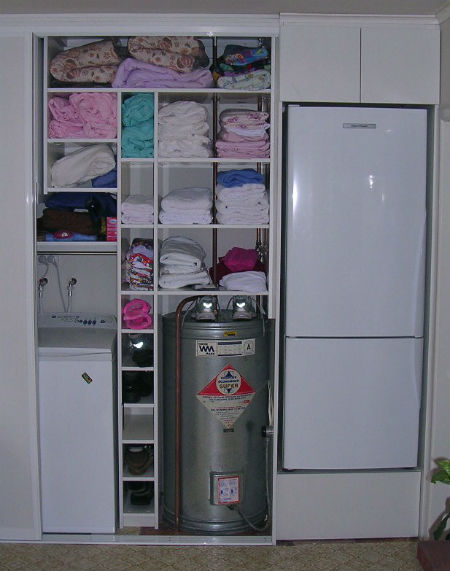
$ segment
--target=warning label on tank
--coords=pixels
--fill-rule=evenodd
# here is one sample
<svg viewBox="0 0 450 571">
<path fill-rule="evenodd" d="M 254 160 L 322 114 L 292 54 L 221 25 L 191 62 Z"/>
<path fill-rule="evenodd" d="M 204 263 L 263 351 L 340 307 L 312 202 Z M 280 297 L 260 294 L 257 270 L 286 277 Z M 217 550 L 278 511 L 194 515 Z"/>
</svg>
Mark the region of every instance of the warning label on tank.
<svg viewBox="0 0 450 571">
<path fill-rule="evenodd" d="M 216 341 L 196 340 L 196 356 L 236 356 L 255 355 L 255 338 L 251 339 L 239 340 L 220 340 Z"/>
<path fill-rule="evenodd" d="M 254 396 L 255 392 L 245 379 L 241 376 L 239 372 L 230 365 L 226 365 L 197 395 L 197 397 L 203 405 L 211 411 L 226 428 L 231 428 L 250 403 Z"/>
</svg>

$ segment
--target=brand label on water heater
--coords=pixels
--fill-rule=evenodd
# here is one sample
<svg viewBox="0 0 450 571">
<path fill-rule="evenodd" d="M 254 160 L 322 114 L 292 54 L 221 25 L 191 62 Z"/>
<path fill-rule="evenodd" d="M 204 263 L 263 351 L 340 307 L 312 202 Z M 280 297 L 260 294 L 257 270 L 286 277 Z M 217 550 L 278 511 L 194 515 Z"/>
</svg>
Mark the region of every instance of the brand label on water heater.
<svg viewBox="0 0 450 571">
<path fill-rule="evenodd" d="M 231 428 L 250 403 L 254 396 L 255 392 L 245 379 L 241 376 L 239 372 L 230 365 L 226 365 L 196 396 L 202 404 L 211 411 L 214 416 L 227 428 Z"/>
<path fill-rule="evenodd" d="M 196 356 L 234 356 L 255 355 L 255 338 L 250 339 L 240 340 L 220 340 L 216 341 L 196 340 Z"/>
</svg>

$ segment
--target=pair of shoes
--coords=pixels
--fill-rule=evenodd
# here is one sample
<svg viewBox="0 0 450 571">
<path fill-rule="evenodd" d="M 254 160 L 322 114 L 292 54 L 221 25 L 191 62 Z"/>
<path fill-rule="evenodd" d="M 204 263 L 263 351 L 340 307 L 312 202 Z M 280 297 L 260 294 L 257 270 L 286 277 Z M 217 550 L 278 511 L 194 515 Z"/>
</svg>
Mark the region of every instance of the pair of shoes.
<svg viewBox="0 0 450 571">
<path fill-rule="evenodd" d="M 150 396 L 153 394 L 153 376 L 151 372 L 127 371 L 122 373 L 122 394 L 123 402 L 128 403 L 135 403 L 140 401 L 141 397 Z"/>
<path fill-rule="evenodd" d="M 130 492 L 130 503 L 134 505 L 146 505 L 150 504 L 154 496 L 152 483 L 148 482 L 128 482 L 128 488 Z"/>
<path fill-rule="evenodd" d="M 134 475 L 141 475 L 149 468 L 153 461 L 153 448 L 148 445 L 129 445 L 125 447 L 124 457 L 124 461 L 128 468 L 130 473 Z"/>
<path fill-rule="evenodd" d="M 123 336 L 122 345 L 122 350 L 124 355 L 128 355 L 135 364 L 140 367 L 146 367 L 153 366 L 153 358 L 154 354 L 153 349 L 153 335 L 145 333 L 130 333 Z"/>
</svg>

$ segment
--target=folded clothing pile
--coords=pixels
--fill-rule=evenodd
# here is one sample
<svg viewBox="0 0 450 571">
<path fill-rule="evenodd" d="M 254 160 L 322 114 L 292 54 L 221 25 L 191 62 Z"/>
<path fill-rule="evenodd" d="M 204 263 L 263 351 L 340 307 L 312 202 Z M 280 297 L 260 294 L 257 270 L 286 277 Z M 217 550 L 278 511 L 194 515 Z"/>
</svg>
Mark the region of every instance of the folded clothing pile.
<svg viewBox="0 0 450 571">
<path fill-rule="evenodd" d="M 151 290 L 153 287 L 153 276 L 154 254 L 153 245 L 150 240 L 139 238 L 135 238 L 133 241 L 126 254 L 124 263 L 125 267 L 124 281 L 128 283 L 130 290 Z"/>
<path fill-rule="evenodd" d="M 126 328 L 131 329 L 147 329 L 151 327 L 153 323 L 153 319 L 150 314 L 151 306 L 147 301 L 137 298 L 126 303 L 122 309 L 122 319 Z"/>
<path fill-rule="evenodd" d="M 154 126 L 153 122 L 154 112 L 154 98 L 152 93 L 137 93 L 124 100 L 122 104 L 122 128 L 121 143 L 122 157 L 133 158 L 146 158 L 153 157 L 154 137 Z"/>
<path fill-rule="evenodd" d="M 128 51 L 131 56 L 137 60 L 163 67 L 182 73 L 189 72 L 196 68 L 208 66 L 209 60 L 202 42 L 192 36 L 136 36 L 128 39 Z"/>
<path fill-rule="evenodd" d="M 120 53 L 120 47 L 118 43 L 111 40 L 103 40 L 68 49 L 58 54 L 51 60 L 49 68 L 50 73 L 55 80 L 64 84 L 111 84 L 116 74 L 119 65 L 122 60 Z"/>
<path fill-rule="evenodd" d="M 225 275 L 218 284 L 227 290 L 235 290 L 250 293 L 258 293 L 267 291 L 266 274 L 261 271 L 242 271 L 244 272 L 232 273 Z"/>
<path fill-rule="evenodd" d="M 252 169 L 231 169 L 233 170 L 219 172 L 217 176 L 216 197 L 217 221 L 221 224 L 265 224 L 269 222 L 269 203 L 267 191 L 265 187 L 263 175 Z"/>
<path fill-rule="evenodd" d="M 45 206 L 42 215 L 37 221 L 37 228 L 38 234 L 43 234 L 42 238 L 46 241 L 89 241 L 106 238 L 103 228 L 106 224 L 106 219 L 116 217 L 116 200 L 114 196 L 107 193 L 66 193 L 62 192 L 49 194 L 45 200 Z"/>
<path fill-rule="evenodd" d="M 266 278 L 263 264 L 259 259 L 258 252 L 254 249 L 246 249 L 238 247 L 233 247 L 223 257 L 219 257 L 219 262 L 216 266 L 216 279 L 224 289 L 236 290 L 240 290 L 248 292 L 257 292 L 266 291 Z M 211 266 L 209 271 L 212 278 L 214 270 Z"/>
<path fill-rule="evenodd" d="M 239 158 L 266 158 L 270 156 L 270 140 L 267 131 L 270 125 L 267 121 L 269 116 L 267 112 L 242 109 L 228 109 L 221 112 L 219 117 L 220 129 L 217 136 L 216 145 L 216 149 L 218 157 Z"/>
<path fill-rule="evenodd" d="M 113 83 L 113 87 L 143 87 L 147 88 L 164 87 L 189 87 L 194 88 L 209 87 L 213 85 L 212 73 L 207 69 L 209 59 L 205 51 L 203 43 L 192 36 L 139 36 L 128 39 L 128 52 L 130 56 L 121 63 Z"/>
<path fill-rule="evenodd" d="M 238 89 L 253 90 L 268 89 L 271 83 L 270 70 L 270 57 L 268 51 L 265 46 L 252 47 L 230 44 L 225 47 L 224 53 L 217 60 L 216 65 L 212 66 L 213 77 L 218 87 L 226 89 Z"/>
<path fill-rule="evenodd" d="M 84 92 L 71 94 L 67 97 L 55 96 L 49 99 L 48 106 L 50 120 L 48 126 L 48 138 L 115 138 L 117 134 L 117 98 L 116 94 L 101 92 L 94 93 Z"/>
<path fill-rule="evenodd" d="M 121 220 L 123 224 L 153 224 L 154 220 L 154 213 L 153 198 L 140 194 L 128 196 L 121 204 Z"/>
<path fill-rule="evenodd" d="M 101 175 L 104 175 L 116 167 L 116 161 L 114 153 L 107 144 L 101 143 L 82 147 L 64 156 L 53 163 L 51 167 L 51 185 L 54 187 L 71 187 L 78 186 L 91 180 Z"/>
<path fill-rule="evenodd" d="M 205 88 L 212 87 L 214 82 L 210 70 L 199 68 L 190 72 L 182 73 L 166 68 L 136 60 L 132 58 L 127 58 L 120 64 L 115 78 L 111 85 L 116 88 Z"/>
<path fill-rule="evenodd" d="M 166 239 L 162 242 L 159 261 L 160 265 L 159 286 L 166 289 L 175 289 L 189 285 L 206 285 L 211 283 L 209 275 L 204 262 L 206 254 L 202 246 L 194 240 L 183 236 L 173 236 Z"/>
<path fill-rule="evenodd" d="M 193 101 L 182 101 L 170 103 L 160 108 L 158 116 L 159 153 L 161 157 L 208 157 L 212 156 L 212 149 L 209 134 L 208 113 L 205 107 Z"/>
<path fill-rule="evenodd" d="M 193 187 L 171 190 L 161 201 L 161 208 L 159 214 L 159 219 L 162 224 L 210 224 L 212 220 L 212 189 Z"/>
</svg>

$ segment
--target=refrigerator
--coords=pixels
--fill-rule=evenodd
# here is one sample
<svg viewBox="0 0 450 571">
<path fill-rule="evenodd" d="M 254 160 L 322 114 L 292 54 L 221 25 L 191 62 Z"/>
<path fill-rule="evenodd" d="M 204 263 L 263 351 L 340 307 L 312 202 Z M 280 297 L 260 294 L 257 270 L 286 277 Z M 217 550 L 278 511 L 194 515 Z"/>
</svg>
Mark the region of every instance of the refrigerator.
<svg viewBox="0 0 450 571">
<path fill-rule="evenodd" d="M 282 432 L 282 467 L 287 470 L 353 470 L 417 467 L 422 382 L 426 237 L 427 111 L 419 108 L 308 106 L 292 104 L 286 106 L 285 174 L 284 187 L 285 196 L 284 301 L 284 344 Z"/>
</svg>

